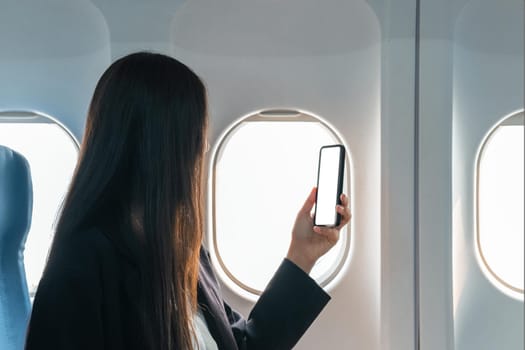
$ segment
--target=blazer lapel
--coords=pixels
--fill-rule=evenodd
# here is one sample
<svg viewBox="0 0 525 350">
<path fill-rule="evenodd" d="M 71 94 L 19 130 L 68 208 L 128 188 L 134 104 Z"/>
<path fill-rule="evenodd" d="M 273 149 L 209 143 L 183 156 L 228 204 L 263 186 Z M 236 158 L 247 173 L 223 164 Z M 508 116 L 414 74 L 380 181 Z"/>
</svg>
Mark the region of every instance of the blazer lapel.
<svg viewBox="0 0 525 350">
<path fill-rule="evenodd" d="M 224 350 L 239 350 L 231 329 L 230 324 L 225 311 L 222 299 L 218 291 L 218 286 L 209 261 L 204 251 L 201 251 L 199 279 L 198 284 L 198 303 L 204 315 L 210 332 L 216 342 L 219 349 Z"/>
</svg>

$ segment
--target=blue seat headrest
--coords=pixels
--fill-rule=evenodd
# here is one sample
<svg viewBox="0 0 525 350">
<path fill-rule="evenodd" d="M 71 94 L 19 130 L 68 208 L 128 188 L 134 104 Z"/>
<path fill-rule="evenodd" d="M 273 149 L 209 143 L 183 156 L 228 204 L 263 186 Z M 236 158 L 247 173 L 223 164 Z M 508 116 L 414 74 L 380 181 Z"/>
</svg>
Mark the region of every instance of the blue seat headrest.
<svg viewBox="0 0 525 350">
<path fill-rule="evenodd" d="M 7 350 L 23 348 L 26 327 L 30 309 L 30 304 L 24 266 L 24 246 L 31 222 L 33 193 L 29 163 L 22 155 L 0 144 L 0 349 Z"/>
</svg>

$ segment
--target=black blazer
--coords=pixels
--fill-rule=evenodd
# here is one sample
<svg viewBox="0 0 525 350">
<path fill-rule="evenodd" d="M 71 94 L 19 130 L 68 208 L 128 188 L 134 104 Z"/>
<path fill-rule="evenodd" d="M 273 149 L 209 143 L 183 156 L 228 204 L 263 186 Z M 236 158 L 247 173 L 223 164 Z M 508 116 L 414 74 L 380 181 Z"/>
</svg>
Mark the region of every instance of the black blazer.
<svg viewBox="0 0 525 350">
<path fill-rule="evenodd" d="M 91 229 L 79 233 L 70 238 L 62 254 L 50 260 L 36 293 L 26 340 L 26 350 L 47 349 L 63 350 L 102 349 L 121 350 L 145 349 L 143 332 L 138 322 L 139 310 L 137 302 L 140 298 L 139 271 L 132 253 L 110 236 L 97 229 Z M 326 304 L 330 298 L 305 272 L 285 258 L 246 320 L 228 306 L 222 299 L 217 281 L 210 262 L 208 252 L 202 247 L 200 258 L 200 270 L 198 288 L 198 302 L 207 322 L 210 331 L 220 350 L 277 349 L 291 349 L 307 329 Z"/>
</svg>

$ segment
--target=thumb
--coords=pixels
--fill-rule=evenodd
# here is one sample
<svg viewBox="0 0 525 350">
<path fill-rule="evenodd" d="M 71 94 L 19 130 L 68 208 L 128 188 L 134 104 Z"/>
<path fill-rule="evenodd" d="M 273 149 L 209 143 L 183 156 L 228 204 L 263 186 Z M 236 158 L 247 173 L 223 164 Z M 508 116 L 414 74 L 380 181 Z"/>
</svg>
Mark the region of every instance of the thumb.
<svg viewBox="0 0 525 350">
<path fill-rule="evenodd" d="M 317 187 L 313 187 L 311 191 L 303 205 L 303 206 L 300 211 L 300 212 L 305 214 L 309 216 L 315 202 L 316 198 Z"/>
</svg>

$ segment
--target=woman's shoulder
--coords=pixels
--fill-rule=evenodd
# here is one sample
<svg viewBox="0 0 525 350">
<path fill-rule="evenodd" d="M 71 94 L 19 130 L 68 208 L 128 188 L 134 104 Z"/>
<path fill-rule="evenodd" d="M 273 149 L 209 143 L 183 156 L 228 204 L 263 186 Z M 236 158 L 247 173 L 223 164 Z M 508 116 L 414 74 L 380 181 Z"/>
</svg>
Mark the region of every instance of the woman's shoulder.
<svg viewBox="0 0 525 350">
<path fill-rule="evenodd" d="M 77 253 L 100 254 L 104 254 L 112 251 L 113 249 L 111 241 L 105 233 L 99 227 L 91 227 L 89 228 L 80 229 L 68 235 L 64 240 L 63 245 L 71 251 L 78 249 Z"/>
<path fill-rule="evenodd" d="M 62 274 L 71 273 L 76 274 L 85 272 L 91 270 L 98 270 L 104 265 L 115 259 L 115 250 L 111 242 L 107 237 L 100 229 L 94 227 L 76 231 L 66 237 L 62 238 L 59 242 L 55 242 L 49 257 L 46 272 L 52 273 L 55 272 Z"/>
<path fill-rule="evenodd" d="M 112 244 L 110 240 L 104 232 L 100 228 L 96 227 L 87 228 L 81 229 L 69 235 L 66 241 L 66 244 L 73 247 L 79 247 L 90 248 L 90 252 L 95 252 L 102 253 L 107 252 L 112 250 Z"/>
<path fill-rule="evenodd" d="M 26 348 L 30 349 L 53 348 L 67 349 L 79 348 L 80 343 L 82 348 L 101 348 L 89 345 L 102 339 L 98 333 L 101 317 L 100 310 L 108 288 L 106 284 L 107 279 L 102 277 L 112 269 L 107 269 L 107 260 L 111 254 L 111 244 L 101 231 L 97 229 L 78 230 L 67 237 L 60 237 L 50 254 L 46 267 L 35 296 L 27 335 Z"/>
</svg>

